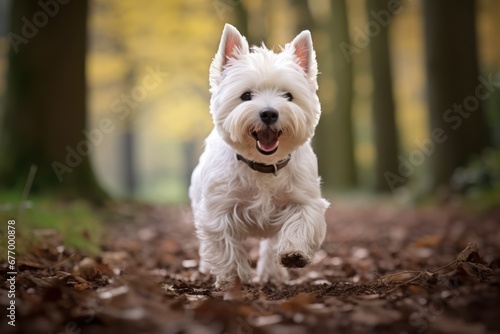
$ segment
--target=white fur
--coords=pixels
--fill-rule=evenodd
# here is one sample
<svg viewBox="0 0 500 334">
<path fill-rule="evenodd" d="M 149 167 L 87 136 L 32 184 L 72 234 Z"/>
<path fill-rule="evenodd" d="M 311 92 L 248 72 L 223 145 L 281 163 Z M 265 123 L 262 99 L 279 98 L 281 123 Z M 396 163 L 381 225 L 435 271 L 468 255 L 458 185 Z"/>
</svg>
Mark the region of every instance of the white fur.
<svg viewBox="0 0 500 334">
<path fill-rule="evenodd" d="M 309 262 L 324 241 L 326 230 L 324 215 L 329 203 L 321 196 L 316 157 L 311 147 L 310 141 L 320 116 L 320 105 L 317 95 L 317 66 L 310 33 L 306 30 L 300 34 L 278 54 L 263 47 L 249 47 L 247 42 L 234 27 L 226 24 L 219 48 L 210 68 L 210 80 L 212 97 L 210 107 L 215 127 L 206 140 L 206 147 L 192 176 L 191 186 L 189 190 L 197 233 L 200 240 L 200 271 L 215 274 L 217 287 L 232 281 L 238 276 L 244 283 L 252 280 L 252 272 L 242 240 L 250 236 L 262 238 L 259 262 L 257 266 L 257 280 L 265 282 L 271 280 L 282 282 L 288 279 L 287 271 L 278 263 L 295 256 Z M 282 131 L 277 152 L 265 156 L 256 149 L 256 142 L 250 131 L 267 127 L 260 119 L 259 113 L 265 107 L 271 107 L 279 111 L 279 120 L 270 128 Z M 292 154 L 288 165 L 273 175 L 255 171 L 235 157 L 237 153 L 250 160 L 267 164 L 274 164 Z M 252 101 L 243 101 L 240 97 L 246 91 L 252 92 Z M 289 102 L 284 94 L 290 92 L 294 99 Z"/>
</svg>

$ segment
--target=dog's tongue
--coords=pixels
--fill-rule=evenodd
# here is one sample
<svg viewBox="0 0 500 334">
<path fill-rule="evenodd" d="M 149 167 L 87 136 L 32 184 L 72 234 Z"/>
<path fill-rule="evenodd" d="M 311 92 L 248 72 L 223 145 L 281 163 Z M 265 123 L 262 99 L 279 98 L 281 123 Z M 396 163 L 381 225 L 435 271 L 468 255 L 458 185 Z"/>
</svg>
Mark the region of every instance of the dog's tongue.
<svg viewBox="0 0 500 334">
<path fill-rule="evenodd" d="M 267 130 L 262 130 L 257 132 L 257 137 L 258 139 L 257 144 L 262 151 L 268 152 L 272 151 L 277 147 L 279 143 L 278 139 L 279 135 L 278 131 L 274 131 L 270 129 L 265 129 Z"/>
</svg>

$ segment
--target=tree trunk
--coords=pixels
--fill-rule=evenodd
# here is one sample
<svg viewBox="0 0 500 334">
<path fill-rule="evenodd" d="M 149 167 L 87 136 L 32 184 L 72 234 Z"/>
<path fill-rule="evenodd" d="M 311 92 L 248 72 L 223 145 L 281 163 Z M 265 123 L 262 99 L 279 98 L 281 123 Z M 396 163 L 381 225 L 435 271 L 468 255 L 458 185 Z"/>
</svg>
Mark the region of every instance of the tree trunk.
<svg viewBox="0 0 500 334">
<path fill-rule="evenodd" d="M 456 168 L 464 165 L 472 155 L 480 153 L 482 149 L 488 145 L 489 141 L 488 131 L 485 121 L 485 116 L 480 104 L 481 96 L 489 91 L 485 86 L 478 96 L 476 89 L 482 82 L 478 78 L 478 65 L 476 52 L 475 1 L 469 0 L 439 1 L 425 0 L 423 4 L 425 43 L 425 55 L 427 78 L 428 107 L 431 132 L 440 130 L 444 132 L 441 143 L 435 142 L 435 150 L 431 156 L 431 163 L 433 178 L 432 183 L 434 187 L 448 184 L 451 176 Z"/>
<path fill-rule="evenodd" d="M 385 176 L 385 172 L 397 170 L 398 166 L 398 140 L 395 117 L 395 112 L 393 95 L 389 46 L 388 33 L 388 24 L 382 24 L 372 18 L 374 14 L 383 12 L 391 15 L 387 9 L 389 0 L 366 0 L 367 19 L 376 23 L 379 27 L 379 33 L 371 38 L 369 45 L 372 78 L 373 82 L 372 103 L 372 108 L 374 132 L 374 140 L 376 156 L 375 161 L 375 189 L 380 192 L 392 190 Z"/>
<path fill-rule="evenodd" d="M 31 165 L 35 164 L 38 168 L 33 185 L 33 190 L 48 191 L 67 196 L 76 196 L 94 200 L 104 199 L 106 195 L 98 185 L 91 168 L 89 156 L 104 137 L 99 128 L 86 130 L 86 95 L 85 68 L 87 1 L 72 1 L 65 4 L 53 3 L 52 7 L 45 3 L 26 0 L 12 1 L 11 24 L 9 38 L 11 45 L 9 60 L 8 84 L 3 132 L 0 168 L 0 188 L 15 188 L 21 186 L 26 179 Z"/>
<path fill-rule="evenodd" d="M 122 165 L 123 169 L 123 182 L 125 190 L 125 195 L 127 199 L 132 200 L 134 199 L 138 188 L 138 184 L 137 175 L 138 177 L 136 162 L 136 143 L 137 141 L 135 129 L 135 113 L 131 112 L 124 120 L 124 127 L 121 136 L 123 151 L 121 152 L 123 161 Z M 130 69 L 124 80 L 126 91 L 132 91 L 136 83 L 135 64 L 128 65 Z"/>
<path fill-rule="evenodd" d="M 353 94 L 352 77 L 352 62 L 346 58 L 340 47 L 341 43 L 349 43 L 347 9 L 345 0 L 331 0 L 331 17 L 326 28 L 329 33 L 330 41 L 330 47 L 324 51 L 329 53 L 335 87 L 333 107 L 331 111 L 326 110 L 324 105 L 320 122 L 318 126 L 315 143 L 316 151 L 318 155 L 320 172 L 326 189 L 343 190 L 355 187 L 357 183 L 357 177 L 354 150 L 352 114 L 352 98 Z"/>
</svg>

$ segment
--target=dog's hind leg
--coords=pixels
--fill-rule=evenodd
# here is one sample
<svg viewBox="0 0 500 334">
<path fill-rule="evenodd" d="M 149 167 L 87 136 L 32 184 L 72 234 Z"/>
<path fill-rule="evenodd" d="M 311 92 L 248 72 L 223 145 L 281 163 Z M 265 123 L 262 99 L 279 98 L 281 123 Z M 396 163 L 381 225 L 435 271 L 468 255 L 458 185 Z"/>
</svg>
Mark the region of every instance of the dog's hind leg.
<svg viewBox="0 0 500 334">
<path fill-rule="evenodd" d="M 237 275 L 242 283 L 250 282 L 252 278 L 252 271 L 248 257 L 247 252 L 240 241 L 229 236 L 218 233 L 211 233 L 206 230 L 199 234 L 201 236 L 200 253 L 200 273 L 203 270 L 208 271 L 216 277 L 215 287 L 221 287 L 229 283 L 234 282 Z"/>
<path fill-rule="evenodd" d="M 201 255 L 205 253 L 206 244 L 207 243 L 201 240 L 200 243 L 199 250 L 200 260 L 199 265 L 199 269 L 200 273 L 205 274 L 210 274 L 212 266 L 210 263 L 205 260 L 205 256 Z"/>
<path fill-rule="evenodd" d="M 278 260 L 276 242 L 277 242 L 276 237 L 260 240 L 259 257 L 257 267 L 257 282 L 264 283 L 271 281 L 277 283 L 282 283 L 287 282 L 289 278 L 288 271 L 280 265 Z"/>
</svg>

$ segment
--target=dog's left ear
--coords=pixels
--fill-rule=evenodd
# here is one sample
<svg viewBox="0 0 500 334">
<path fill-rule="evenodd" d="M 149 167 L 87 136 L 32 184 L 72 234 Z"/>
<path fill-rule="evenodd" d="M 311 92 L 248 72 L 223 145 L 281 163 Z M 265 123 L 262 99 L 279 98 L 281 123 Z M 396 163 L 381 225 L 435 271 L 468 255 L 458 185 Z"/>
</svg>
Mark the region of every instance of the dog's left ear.
<svg viewBox="0 0 500 334">
<path fill-rule="evenodd" d="M 311 34 L 307 29 L 295 37 L 292 43 L 293 51 L 297 59 L 297 62 L 299 65 L 309 77 L 315 78 L 317 73 L 317 66 L 316 57 L 312 42 Z"/>
<path fill-rule="evenodd" d="M 215 87 L 219 85 L 221 76 L 230 59 L 237 59 L 239 55 L 246 54 L 249 52 L 249 46 L 246 40 L 235 27 L 229 24 L 225 24 L 218 51 L 213 60 L 210 69 L 210 83 L 211 87 Z"/>
</svg>

